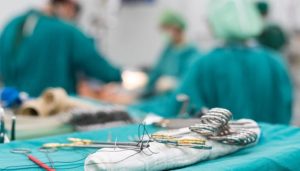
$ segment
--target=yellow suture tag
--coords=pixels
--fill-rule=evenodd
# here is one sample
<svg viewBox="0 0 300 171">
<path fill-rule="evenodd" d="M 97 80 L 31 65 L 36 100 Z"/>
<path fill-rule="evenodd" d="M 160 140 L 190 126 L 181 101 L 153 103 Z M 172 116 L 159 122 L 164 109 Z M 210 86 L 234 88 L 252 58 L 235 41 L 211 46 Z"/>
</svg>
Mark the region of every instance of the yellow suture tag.
<svg viewBox="0 0 300 171">
<path fill-rule="evenodd" d="M 176 138 L 172 136 L 161 134 L 154 134 L 151 136 L 153 139 L 153 140 L 158 142 L 168 144 L 172 144 L 180 146 L 184 146 L 199 145 L 205 145 L 206 141 L 205 139 L 195 138 Z"/>
<path fill-rule="evenodd" d="M 153 134 L 152 133 L 151 138 L 156 139 L 162 139 L 166 140 L 169 139 L 167 140 L 173 139 L 177 139 L 175 137 L 167 135 L 159 134 Z"/>
<path fill-rule="evenodd" d="M 48 144 L 45 144 L 44 143 L 43 148 L 56 148 L 67 147 L 71 147 L 74 145 L 72 144 L 67 144 L 53 143 L 46 143 Z"/>
<path fill-rule="evenodd" d="M 76 144 L 80 144 L 80 145 L 84 144 L 89 145 L 87 144 L 92 144 L 92 141 L 87 139 L 72 138 L 68 138 L 68 142 L 69 141 Z"/>
<path fill-rule="evenodd" d="M 206 141 L 207 140 L 202 139 L 198 139 L 194 138 L 196 139 L 178 139 L 177 141 L 178 145 L 187 145 L 196 144 L 205 145 Z"/>
</svg>

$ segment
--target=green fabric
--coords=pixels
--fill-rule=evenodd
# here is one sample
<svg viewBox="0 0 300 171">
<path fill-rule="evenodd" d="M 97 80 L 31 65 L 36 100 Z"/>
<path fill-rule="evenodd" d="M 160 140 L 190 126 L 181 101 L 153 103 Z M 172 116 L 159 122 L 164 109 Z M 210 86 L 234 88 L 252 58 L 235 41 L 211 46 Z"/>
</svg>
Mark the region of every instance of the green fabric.
<svg viewBox="0 0 300 171">
<path fill-rule="evenodd" d="M 182 30 L 185 30 L 186 28 L 186 22 L 183 17 L 179 14 L 175 12 L 171 11 L 165 11 L 161 17 L 160 24 L 163 26 L 175 26 Z"/>
<path fill-rule="evenodd" d="M 216 36 L 223 39 L 247 39 L 259 35 L 263 27 L 262 20 L 254 4 L 251 0 L 215 0 L 210 2 L 208 13 L 208 18 Z"/>
<path fill-rule="evenodd" d="M 144 112 L 138 115 L 140 115 L 139 118 L 144 118 L 149 113 L 154 113 L 166 118 L 176 118 L 178 113 L 178 106 L 180 106 L 180 104 L 173 101 L 175 98 L 174 94 L 171 92 L 167 92 L 167 93 L 155 96 L 150 97 L 146 99 L 140 101 L 135 104 L 131 105 L 129 108 L 133 110 L 137 110 L 142 111 Z"/>
<path fill-rule="evenodd" d="M 165 117 L 176 117 L 182 104 L 176 101 L 176 94 L 187 94 L 190 98 L 190 107 L 189 111 L 198 112 L 203 107 L 213 108 L 214 107 L 222 107 L 231 110 L 235 119 L 244 118 L 248 118 L 263 122 L 289 124 L 292 113 L 293 90 L 286 66 L 282 57 L 277 54 L 266 49 L 257 47 L 253 48 L 248 48 L 241 45 L 228 45 L 227 47 L 219 48 L 204 56 L 198 59 L 188 72 L 176 92 L 153 98 L 142 102 L 131 107 L 147 112 L 152 112 Z"/>
<path fill-rule="evenodd" d="M 262 171 L 277 170 L 299 170 L 300 150 L 300 129 L 286 126 L 278 125 L 260 124 L 262 131 L 262 136 L 259 143 L 254 147 L 247 148 L 227 156 L 222 157 L 214 160 L 201 162 L 178 170 L 208 170 L 253 171 L 258 170 Z M 127 141 L 129 136 L 133 137 L 138 134 L 137 125 L 131 125 L 123 127 L 80 133 L 69 134 L 65 135 L 32 140 L 28 141 L 18 141 L 8 144 L 0 145 L 0 152 L 1 156 L 6 156 L 0 158 L 0 170 L 9 167 L 11 170 L 16 169 L 21 165 L 27 165 L 26 168 L 32 171 L 39 170 L 32 162 L 28 161 L 24 155 L 12 154 L 9 150 L 16 148 L 29 148 L 33 150 L 32 154 L 50 165 L 46 156 L 37 150 L 43 143 L 56 142 L 64 143 L 68 137 L 74 137 L 105 141 L 111 136 L 112 140 L 118 139 L 118 141 Z M 90 153 L 95 152 L 95 150 L 87 149 L 66 149 L 64 150 L 60 150 L 54 153 L 50 153 L 49 156 L 54 162 L 55 166 L 58 171 L 63 170 L 82 171 L 85 157 Z M 150 133 L 158 130 L 159 129 L 148 125 L 147 129 Z"/>
<path fill-rule="evenodd" d="M 285 33 L 278 25 L 270 24 L 266 26 L 261 34 L 258 38 L 258 42 L 264 46 L 265 46 L 274 50 L 279 51 L 287 44 L 287 37 Z"/>
<path fill-rule="evenodd" d="M 220 107 L 231 110 L 235 119 L 244 118 L 248 118 L 263 122 L 288 124 L 290 120 L 292 112 L 292 87 L 288 72 L 282 57 L 272 52 L 262 48 L 248 48 L 244 46 L 234 45 L 229 45 L 226 47 L 216 49 L 204 57 L 200 58 L 191 69 L 176 93 L 185 93 L 190 97 L 191 105 L 195 106 L 199 110 L 204 106 L 209 108 Z"/>
<path fill-rule="evenodd" d="M 180 47 L 176 47 L 172 44 L 168 44 L 161 55 L 157 63 L 152 70 L 149 75 L 149 81 L 146 87 L 146 94 L 150 94 L 155 93 L 155 86 L 158 79 L 162 76 L 172 76 L 179 80 L 181 79 L 184 74 L 188 69 L 199 53 L 196 47 L 195 47 L 191 45 L 184 45 Z"/>
<path fill-rule="evenodd" d="M 31 11 L 14 19 L 6 26 L 0 38 L 0 76 L 5 86 L 12 86 L 22 91 L 28 92 L 32 96 L 38 96 L 46 87 L 61 87 L 65 89 L 70 93 L 75 93 L 76 89 L 77 73 L 82 72 L 89 76 L 99 79 L 105 82 L 116 81 L 121 81 L 120 70 L 114 67 L 105 60 L 102 55 L 98 53 L 93 42 L 74 26 L 57 18 L 45 16 L 36 11 Z M 20 39 L 15 37 L 19 35 L 20 27 L 27 20 L 29 16 L 37 16 L 38 21 L 32 35 Z"/>
</svg>

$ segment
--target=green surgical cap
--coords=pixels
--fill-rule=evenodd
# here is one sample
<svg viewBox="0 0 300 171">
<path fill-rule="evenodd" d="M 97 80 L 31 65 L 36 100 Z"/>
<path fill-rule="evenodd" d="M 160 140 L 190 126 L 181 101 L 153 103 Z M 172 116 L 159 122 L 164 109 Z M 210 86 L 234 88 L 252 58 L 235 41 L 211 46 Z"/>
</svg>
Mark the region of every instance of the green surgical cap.
<svg viewBox="0 0 300 171">
<path fill-rule="evenodd" d="M 268 13 L 269 7 L 268 3 L 264 1 L 258 1 L 257 3 L 256 1 L 256 6 L 260 13 L 264 15 L 266 15 Z"/>
<path fill-rule="evenodd" d="M 175 12 L 171 11 L 165 11 L 162 16 L 160 22 L 161 25 L 168 26 L 175 26 L 182 30 L 185 30 L 186 26 L 186 23 L 183 17 L 179 14 Z"/>
<path fill-rule="evenodd" d="M 211 0 L 209 7 L 209 13 L 208 17 L 211 25 L 216 36 L 220 38 L 228 40 L 232 40 L 236 39 L 239 40 L 243 40 L 257 36 L 262 32 L 263 26 L 263 22 L 261 17 L 252 0 Z"/>
</svg>

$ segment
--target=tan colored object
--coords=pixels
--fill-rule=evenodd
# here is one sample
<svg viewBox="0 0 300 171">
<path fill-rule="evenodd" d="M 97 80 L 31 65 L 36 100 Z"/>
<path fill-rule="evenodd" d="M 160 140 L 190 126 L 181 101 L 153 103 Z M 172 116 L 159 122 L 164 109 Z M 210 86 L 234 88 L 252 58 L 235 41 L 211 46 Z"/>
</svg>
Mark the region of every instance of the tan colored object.
<svg viewBox="0 0 300 171">
<path fill-rule="evenodd" d="M 67 112 L 72 109 L 76 108 L 87 109 L 91 108 L 91 106 L 87 104 L 85 104 L 69 97 L 64 89 L 60 88 L 50 88 L 43 93 L 42 96 L 36 99 L 25 102 L 20 109 L 18 113 L 24 115 L 30 115 L 44 117 L 56 114 L 63 112 Z"/>
<path fill-rule="evenodd" d="M 171 76 L 161 76 L 163 77 L 159 78 L 156 84 L 155 88 L 157 92 L 161 93 L 169 91 L 175 89 L 178 83 L 178 81 L 175 77 Z"/>
<path fill-rule="evenodd" d="M 116 104 L 121 105 L 126 105 L 133 104 L 137 98 L 138 95 L 137 92 L 128 90 L 122 87 L 120 84 L 112 83 L 105 85 L 104 86 L 95 88 L 96 87 L 91 87 L 86 83 L 82 82 L 79 88 L 79 92 L 80 96 L 85 97 L 96 99 L 97 99 L 106 103 Z"/>
</svg>

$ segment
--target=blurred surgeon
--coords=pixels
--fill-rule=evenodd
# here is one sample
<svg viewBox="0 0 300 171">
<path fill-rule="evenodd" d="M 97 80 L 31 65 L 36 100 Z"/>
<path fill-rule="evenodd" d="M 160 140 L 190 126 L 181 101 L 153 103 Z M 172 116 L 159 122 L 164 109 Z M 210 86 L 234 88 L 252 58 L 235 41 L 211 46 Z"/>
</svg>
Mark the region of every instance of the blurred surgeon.
<svg viewBox="0 0 300 171">
<path fill-rule="evenodd" d="M 149 75 L 149 81 L 146 87 L 145 96 L 149 96 L 162 93 L 167 92 L 174 89 L 180 81 L 182 77 L 187 70 L 190 65 L 197 55 L 198 53 L 197 49 L 192 45 L 186 41 L 185 36 L 186 23 L 182 16 L 175 12 L 171 11 L 166 11 L 162 16 L 160 23 L 161 30 L 166 41 L 166 46 L 161 55 L 157 63 L 152 70 Z"/>
<path fill-rule="evenodd" d="M 120 81 L 121 77 L 120 70 L 109 63 L 97 50 L 93 42 L 77 28 L 72 23 L 78 12 L 78 4 L 72 0 L 50 0 L 46 6 L 41 10 L 31 10 L 13 19 L 4 29 L 0 38 L 0 79 L 4 84 L 4 86 L 11 86 L 28 93 L 32 96 L 38 96 L 42 91 L 48 87 L 62 87 L 69 93 L 76 93 L 77 75 L 80 72 L 105 82 Z"/>
<path fill-rule="evenodd" d="M 175 94 L 184 94 L 189 97 L 190 107 L 194 107 L 198 112 L 204 107 L 208 108 L 219 107 L 225 108 L 231 110 L 235 119 L 246 118 L 250 118 L 260 122 L 289 124 L 292 112 L 292 103 L 293 99 L 291 82 L 286 65 L 281 56 L 275 52 L 262 47 L 252 46 L 247 43 L 247 40 L 256 36 L 261 33 L 263 26 L 262 21 L 253 3 L 247 0 L 219 0 L 211 4 L 209 10 L 209 20 L 215 35 L 219 38 L 224 40 L 224 45 L 213 50 L 208 54 L 198 59 L 188 72 Z M 178 109 L 178 105 L 170 105 L 166 108 L 174 110 L 165 113 L 176 113 Z"/>
<path fill-rule="evenodd" d="M 259 11 L 265 22 L 263 32 L 259 35 L 257 39 L 259 43 L 264 46 L 274 50 L 276 51 L 280 51 L 284 49 L 288 42 L 288 38 L 286 34 L 282 28 L 278 25 L 274 23 L 269 22 L 267 19 L 269 12 L 269 5 L 267 2 L 263 1 L 258 1 L 256 4 L 256 6 Z"/>
</svg>

